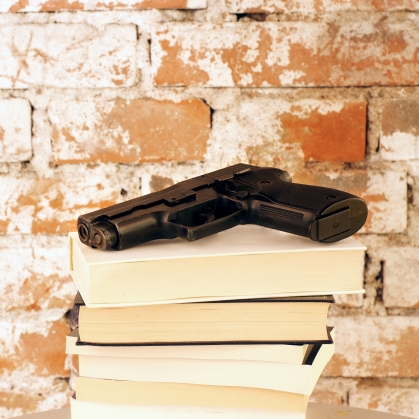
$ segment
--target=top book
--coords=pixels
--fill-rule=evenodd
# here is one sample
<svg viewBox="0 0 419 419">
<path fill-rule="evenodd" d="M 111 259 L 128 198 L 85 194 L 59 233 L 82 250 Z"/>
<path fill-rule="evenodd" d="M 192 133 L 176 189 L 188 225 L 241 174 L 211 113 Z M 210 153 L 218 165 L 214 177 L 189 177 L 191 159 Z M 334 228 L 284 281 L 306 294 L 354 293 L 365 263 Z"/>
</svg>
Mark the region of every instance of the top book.
<svg viewBox="0 0 419 419">
<path fill-rule="evenodd" d="M 365 246 L 351 237 L 335 243 L 323 244 L 301 237 L 275 230 L 253 225 L 243 225 L 192 243 L 179 239 L 154 241 L 120 252 L 92 249 L 81 243 L 76 232 L 69 233 L 70 271 L 87 307 L 112 307 L 133 305 L 196 302 L 311 295 L 363 293 L 363 270 Z"/>
</svg>

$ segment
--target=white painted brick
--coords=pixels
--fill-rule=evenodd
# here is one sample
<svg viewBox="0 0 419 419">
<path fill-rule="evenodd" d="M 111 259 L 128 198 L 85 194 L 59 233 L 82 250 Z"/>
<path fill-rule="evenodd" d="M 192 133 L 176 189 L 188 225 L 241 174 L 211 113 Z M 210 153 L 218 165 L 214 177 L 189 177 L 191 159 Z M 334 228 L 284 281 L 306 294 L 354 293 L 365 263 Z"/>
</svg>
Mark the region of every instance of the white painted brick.
<svg viewBox="0 0 419 419">
<path fill-rule="evenodd" d="M 393 161 L 400 160 L 408 160 L 419 159 L 419 136 L 408 133 L 396 132 L 390 135 L 382 135 L 380 138 L 380 153 L 381 157 L 385 160 Z"/>
<path fill-rule="evenodd" d="M 0 12 L 41 12 L 69 10 L 73 11 L 78 10 L 90 11 L 99 10 L 109 10 L 140 9 L 148 8 L 175 9 L 201 9 L 207 7 L 207 0 L 174 0 L 170 1 L 152 0 L 121 0 L 116 2 L 115 0 L 26 0 L 2 0 L 0 4 Z"/>
<path fill-rule="evenodd" d="M 0 100 L 0 162 L 15 162 L 28 160 L 32 157 L 31 134 L 31 107 L 28 100 L 18 99 L 8 99 Z"/>
<path fill-rule="evenodd" d="M 407 226 L 407 187 L 406 172 L 395 169 L 394 170 L 374 171 L 369 171 L 367 187 L 366 191 L 360 196 L 367 201 L 369 211 L 374 215 L 369 220 L 361 232 L 376 233 L 380 234 L 387 233 L 401 233 L 405 231 Z"/>
<path fill-rule="evenodd" d="M 33 233 L 56 234 L 65 234 L 69 231 L 75 231 L 77 218 L 80 215 L 118 202 L 121 198 L 120 194 L 121 186 L 116 167 L 99 167 L 91 168 L 69 167 L 67 171 L 56 173 L 55 178 L 41 178 L 31 173 L 17 178 L 12 175 L 6 175 L 0 176 L 0 233 L 18 233 L 29 234 Z"/>
<path fill-rule="evenodd" d="M 315 0 L 295 0 L 291 1 L 283 0 L 226 0 L 227 8 L 233 13 L 260 12 L 277 13 L 292 12 L 309 13 L 347 11 L 355 11 L 359 10 L 366 11 L 391 10 L 419 10 L 419 1 L 415 0 L 382 1 L 366 0 L 361 1 L 357 0 L 323 0 L 319 1 Z"/>
<path fill-rule="evenodd" d="M 151 54 L 155 85 L 163 86 L 250 87 L 289 86 L 356 86 L 405 84 L 414 86 L 419 74 L 413 51 L 419 40 L 419 32 L 416 21 L 405 19 L 403 25 L 388 19 L 379 23 L 380 15 L 361 20 L 340 20 L 333 18 L 308 21 L 256 22 L 225 23 L 221 25 L 171 22 L 154 28 L 152 33 Z"/>
<path fill-rule="evenodd" d="M 137 36 L 135 25 L 108 25 L 98 29 L 85 24 L 26 24 L 24 25 L 3 25 L 0 29 L 0 87 L 4 89 L 19 88 L 27 88 L 33 86 L 48 86 L 62 88 L 101 87 L 116 87 L 133 85 L 135 78 L 135 52 Z"/>
<path fill-rule="evenodd" d="M 76 288 L 69 275 L 68 258 L 68 246 L 61 248 L 0 248 L 0 292 L 2 296 L 0 303 L 0 310 L 4 311 L 15 309 L 37 310 L 51 308 L 61 308 L 62 316 L 69 309 L 76 292 Z"/>
<path fill-rule="evenodd" d="M 384 279 L 383 298 L 386 307 L 414 307 L 419 308 L 419 248 L 407 246 L 405 247 L 389 247 L 380 251 L 380 255 L 384 262 Z"/>
</svg>

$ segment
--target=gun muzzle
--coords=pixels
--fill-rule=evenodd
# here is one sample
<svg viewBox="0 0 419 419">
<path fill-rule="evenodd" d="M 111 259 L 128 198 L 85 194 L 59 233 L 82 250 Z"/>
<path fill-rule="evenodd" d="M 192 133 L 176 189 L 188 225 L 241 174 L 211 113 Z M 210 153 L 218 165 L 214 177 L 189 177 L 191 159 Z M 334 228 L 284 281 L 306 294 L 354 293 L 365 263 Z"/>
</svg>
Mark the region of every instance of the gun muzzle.
<svg viewBox="0 0 419 419">
<path fill-rule="evenodd" d="M 87 225 L 83 223 L 79 223 L 78 228 L 78 234 L 81 241 L 85 244 L 93 248 L 99 248 L 97 249 L 107 250 L 113 248 L 118 242 L 118 237 L 116 229 L 112 225 L 104 223 L 92 224 L 90 230 Z"/>
</svg>

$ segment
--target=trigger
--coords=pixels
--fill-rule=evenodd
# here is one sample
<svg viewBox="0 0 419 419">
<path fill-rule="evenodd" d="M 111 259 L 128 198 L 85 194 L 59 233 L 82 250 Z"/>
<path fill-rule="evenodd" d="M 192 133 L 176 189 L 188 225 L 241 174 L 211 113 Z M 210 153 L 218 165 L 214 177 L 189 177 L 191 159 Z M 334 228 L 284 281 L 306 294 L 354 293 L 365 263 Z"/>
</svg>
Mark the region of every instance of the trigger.
<svg viewBox="0 0 419 419">
<path fill-rule="evenodd" d="M 195 217 L 197 222 L 200 224 L 205 224 L 214 221 L 215 219 L 214 209 L 208 209 L 205 211 L 201 211 L 197 213 L 196 213 Z"/>
</svg>

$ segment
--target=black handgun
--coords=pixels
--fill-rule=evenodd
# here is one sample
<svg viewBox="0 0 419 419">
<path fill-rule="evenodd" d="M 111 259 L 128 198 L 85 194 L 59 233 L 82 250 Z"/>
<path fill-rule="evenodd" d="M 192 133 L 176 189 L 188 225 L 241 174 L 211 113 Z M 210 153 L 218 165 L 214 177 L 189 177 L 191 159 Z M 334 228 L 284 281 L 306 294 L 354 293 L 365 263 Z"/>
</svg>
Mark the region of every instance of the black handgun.
<svg viewBox="0 0 419 419">
<path fill-rule="evenodd" d="M 275 168 L 265 168 L 244 164 L 238 164 L 181 182 L 163 190 L 140 197 L 83 215 L 78 218 L 78 232 L 81 242 L 93 248 L 122 250 L 139 244 L 158 239 L 171 239 L 179 237 L 189 241 L 194 241 L 233 227 L 239 224 L 254 224 L 310 238 L 311 240 L 327 243 L 335 242 L 352 235 L 362 227 L 366 220 L 368 211 L 366 204 L 361 198 L 345 192 L 328 188 L 293 183 L 288 172 Z"/>
</svg>

